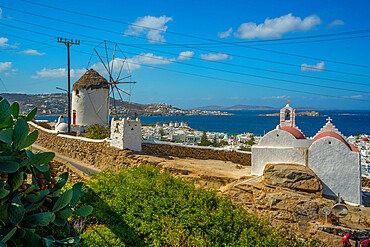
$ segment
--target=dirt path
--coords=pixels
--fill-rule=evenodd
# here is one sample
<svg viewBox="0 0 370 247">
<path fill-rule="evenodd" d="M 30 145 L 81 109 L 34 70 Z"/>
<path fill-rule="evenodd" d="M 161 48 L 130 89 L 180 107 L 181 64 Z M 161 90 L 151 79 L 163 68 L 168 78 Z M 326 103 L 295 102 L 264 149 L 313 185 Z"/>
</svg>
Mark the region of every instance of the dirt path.
<svg viewBox="0 0 370 247">
<path fill-rule="evenodd" d="M 62 160 L 67 162 L 71 165 L 77 169 L 81 172 L 87 174 L 85 175 L 90 175 L 95 173 L 99 173 L 101 171 L 89 165 L 77 160 L 58 153 L 54 151 L 35 144 L 33 144 L 32 147 L 33 150 L 45 152 L 53 152 L 55 153 L 55 157 Z"/>
</svg>

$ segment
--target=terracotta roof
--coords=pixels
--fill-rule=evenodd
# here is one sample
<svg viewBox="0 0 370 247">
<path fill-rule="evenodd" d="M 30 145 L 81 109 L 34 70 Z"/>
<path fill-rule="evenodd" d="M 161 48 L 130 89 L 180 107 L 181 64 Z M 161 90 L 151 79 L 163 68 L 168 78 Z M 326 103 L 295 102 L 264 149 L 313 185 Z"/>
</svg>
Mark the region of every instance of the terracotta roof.
<svg viewBox="0 0 370 247">
<path fill-rule="evenodd" d="M 369 141 L 368 138 L 364 138 L 361 140 L 365 142 Z"/>
<path fill-rule="evenodd" d="M 320 139 L 324 137 L 332 137 L 337 139 L 344 143 L 351 151 L 355 152 L 359 152 L 359 150 L 352 144 L 348 144 L 343 137 L 338 134 L 334 132 L 325 132 L 321 133 L 314 138 L 315 141 Z"/>
<path fill-rule="evenodd" d="M 360 151 L 356 148 L 354 144 L 349 144 L 351 149 L 353 152 L 357 152 L 360 153 Z"/>
<path fill-rule="evenodd" d="M 95 89 L 106 88 L 108 89 L 109 87 L 106 79 L 99 74 L 99 73 L 92 69 L 90 69 L 78 80 L 73 84 L 72 91 L 77 90 L 86 89 L 84 90 L 91 89 Z"/>
<path fill-rule="evenodd" d="M 297 139 L 306 139 L 306 138 L 302 132 L 295 128 L 288 126 L 283 126 L 285 127 L 281 127 L 280 129 L 286 131 L 290 133 Z"/>
</svg>

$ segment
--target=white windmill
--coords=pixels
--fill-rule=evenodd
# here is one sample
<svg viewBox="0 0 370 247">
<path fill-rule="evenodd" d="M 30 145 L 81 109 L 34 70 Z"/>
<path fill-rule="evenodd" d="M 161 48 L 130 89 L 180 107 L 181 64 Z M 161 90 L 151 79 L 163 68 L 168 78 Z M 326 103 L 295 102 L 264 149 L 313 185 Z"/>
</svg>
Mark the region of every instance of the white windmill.
<svg viewBox="0 0 370 247">
<path fill-rule="evenodd" d="M 103 77 L 93 69 L 89 69 L 79 80 L 74 83 L 72 90 L 72 122 L 74 129 L 78 129 L 82 131 L 87 127 L 93 124 L 99 124 L 107 126 L 109 125 L 109 110 L 110 98 L 113 97 L 113 102 L 114 110 L 112 111 L 113 115 L 117 116 L 117 108 L 115 96 L 115 92 L 119 97 L 124 108 L 123 102 L 124 102 L 121 92 L 130 97 L 131 93 L 119 88 L 117 84 L 131 84 L 136 83 L 130 79 L 133 77 L 130 75 L 121 76 L 126 59 L 122 59 L 122 63 L 115 77 L 114 69 L 115 61 L 115 56 L 117 48 L 117 44 L 115 44 L 112 60 L 109 60 L 108 51 L 106 42 L 104 42 L 107 60 L 106 64 L 95 48 L 94 51 L 99 58 L 108 75 L 108 80 Z M 124 71 L 130 72 L 125 69 Z"/>
</svg>

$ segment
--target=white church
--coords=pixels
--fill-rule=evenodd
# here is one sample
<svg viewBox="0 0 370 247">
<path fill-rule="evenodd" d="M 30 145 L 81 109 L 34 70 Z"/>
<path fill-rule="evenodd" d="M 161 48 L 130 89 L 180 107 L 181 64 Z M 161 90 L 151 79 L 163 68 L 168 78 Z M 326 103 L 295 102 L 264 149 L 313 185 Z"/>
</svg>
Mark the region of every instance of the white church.
<svg viewBox="0 0 370 247">
<path fill-rule="evenodd" d="M 311 138 L 307 138 L 295 124 L 295 110 L 289 104 L 289 97 L 286 106 L 280 110 L 280 124 L 273 130 L 264 135 L 258 144 L 252 146 L 252 174 L 263 175 L 264 168 L 267 163 L 285 163 L 302 165 L 311 168 L 320 179 L 324 187 L 323 194 L 333 196 L 337 196 L 339 192 L 342 199 L 361 206 L 362 200 L 360 152 L 354 145 L 347 142 L 345 136 L 334 126 L 329 116 L 328 121 L 315 136 Z M 286 118 L 287 114 L 290 117 Z"/>
</svg>

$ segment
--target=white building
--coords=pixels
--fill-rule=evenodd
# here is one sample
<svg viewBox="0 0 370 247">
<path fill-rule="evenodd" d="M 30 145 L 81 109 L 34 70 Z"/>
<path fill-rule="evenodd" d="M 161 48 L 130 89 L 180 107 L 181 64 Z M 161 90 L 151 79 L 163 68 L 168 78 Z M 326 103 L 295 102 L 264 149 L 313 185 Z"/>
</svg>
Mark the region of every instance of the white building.
<svg viewBox="0 0 370 247">
<path fill-rule="evenodd" d="M 81 127 L 82 129 L 87 127 L 93 124 L 99 124 L 103 125 L 108 126 L 109 122 L 109 87 L 106 79 L 101 76 L 95 71 L 92 69 L 90 69 L 77 81 L 73 84 L 72 91 L 72 124 L 74 129 Z"/>
<path fill-rule="evenodd" d="M 295 109 L 290 107 L 288 98 L 288 103 L 280 112 L 280 123 L 275 130 L 272 130 L 262 137 L 258 144 L 252 146 L 252 173 L 262 175 L 264 168 L 267 163 L 285 163 L 303 165 L 308 167 L 313 170 L 322 182 L 324 188 L 323 194 L 335 196 L 339 193 L 344 200 L 357 204 L 362 204 L 360 153 L 353 144 L 348 144 L 345 137 L 339 132 L 331 122 L 330 117 L 324 127 L 311 139 L 307 139 L 301 131 L 295 124 Z M 289 114 L 285 113 L 289 110 Z M 288 120 L 285 116 L 289 116 Z"/>
<path fill-rule="evenodd" d="M 110 145 L 122 149 L 127 149 L 140 152 L 142 149 L 142 136 L 140 119 L 138 118 L 132 121 L 129 117 L 124 119 L 120 120 L 113 119 L 111 123 L 111 140 L 112 140 Z"/>
<path fill-rule="evenodd" d="M 170 127 L 174 127 L 175 125 L 176 124 L 172 121 L 170 121 L 169 126 Z"/>
<path fill-rule="evenodd" d="M 177 127 L 175 128 L 179 127 L 179 122 L 177 120 L 174 124 L 174 127 Z"/>
</svg>

